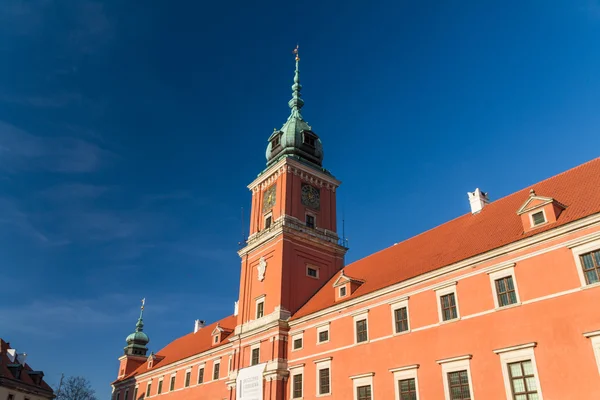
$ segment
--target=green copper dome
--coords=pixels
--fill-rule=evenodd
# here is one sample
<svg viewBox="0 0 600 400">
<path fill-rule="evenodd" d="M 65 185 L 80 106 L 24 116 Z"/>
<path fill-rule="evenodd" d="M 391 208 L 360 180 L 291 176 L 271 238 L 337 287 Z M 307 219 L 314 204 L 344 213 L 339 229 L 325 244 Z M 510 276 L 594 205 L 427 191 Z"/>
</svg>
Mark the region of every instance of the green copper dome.
<svg viewBox="0 0 600 400">
<path fill-rule="evenodd" d="M 304 104 L 304 102 L 300 96 L 301 87 L 299 76 L 299 57 L 296 55 L 296 66 L 294 80 L 294 84 L 292 85 L 293 95 L 288 104 L 291 109 L 291 113 L 287 120 L 280 130 L 275 129 L 273 133 L 269 138 L 269 143 L 266 150 L 267 166 L 271 165 L 283 158 L 290 156 L 315 165 L 321 168 L 323 159 L 323 150 L 321 141 L 317 135 L 313 132 L 311 127 L 303 118 L 300 111 Z"/>
<path fill-rule="evenodd" d="M 136 328 L 134 332 L 127 336 L 126 341 L 127 345 L 124 349 L 124 353 L 127 355 L 141 356 L 145 356 L 147 351 L 148 350 L 146 346 L 149 342 L 149 338 L 143 331 L 144 324 L 143 321 L 143 314 L 145 298 L 142 303 L 143 304 L 141 309 L 140 316 L 136 324 Z"/>
</svg>

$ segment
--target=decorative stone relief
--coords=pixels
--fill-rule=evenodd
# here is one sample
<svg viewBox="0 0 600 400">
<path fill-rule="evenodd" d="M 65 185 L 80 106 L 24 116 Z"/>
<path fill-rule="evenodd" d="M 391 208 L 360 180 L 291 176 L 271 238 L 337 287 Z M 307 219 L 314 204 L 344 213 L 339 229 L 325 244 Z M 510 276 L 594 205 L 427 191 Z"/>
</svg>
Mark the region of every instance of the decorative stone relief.
<svg viewBox="0 0 600 400">
<path fill-rule="evenodd" d="M 265 257 L 261 257 L 259 261 L 259 264 L 257 269 L 258 273 L 258 280 L 262 282 L 264 280 L 266 271 L 267 263 L 264 258 Z"/>
</svg>

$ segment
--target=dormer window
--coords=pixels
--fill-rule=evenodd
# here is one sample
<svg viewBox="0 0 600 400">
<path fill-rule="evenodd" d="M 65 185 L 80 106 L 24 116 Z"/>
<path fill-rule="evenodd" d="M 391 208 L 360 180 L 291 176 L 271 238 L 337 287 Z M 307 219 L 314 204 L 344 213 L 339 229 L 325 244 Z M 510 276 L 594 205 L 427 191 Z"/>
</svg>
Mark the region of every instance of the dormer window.
<svg viewBox="0 0 600 400">
<path fill-rule="evenodd" d="M 343 286 L 339 288 L 339 297 L 345 297 L 346 295 L 346 286 Z"/>
<path fill-rule="evenodd" d="M 353 294 L 364 282 L 364 281 L 350 277 L 344 274 L 344 270 L 340 275 L 335 281 L 333 285 L 335 289 L 335 297 L 336 301 L 344 299 L 348 296 Z"/>
<path fill-rule="evenodd" d="M 562 212 L 567 207 L 550 197 L 545 197 L 536 195 L 535 191 L 531 189 L 528 198 L 519 209 L 517 213 L 521 218 L 524 232 L 527 232 L 547 224 L 555 223 Z"/>
<path fill-rule="evenodd" d="M 532 221 L 532 225 L 535 226 L 545 223 L 546 221 L 543 211 L 537 211 L 539 212 L 532 213 L 531 216 Z"/>
<path fill-rule="evenodd" d="M 307 132 L 304 132 L 303 135 L 303 143 L 309 146 L 314 147 L 315 147 L 316 139 L 317 138 L 313 135 Z"/>
<path fill-rule="evenodd" d="M 271 148 L 274 149 L 280 145 L 280 135 L 276 135 L 271 141 Z"/>
</svg>

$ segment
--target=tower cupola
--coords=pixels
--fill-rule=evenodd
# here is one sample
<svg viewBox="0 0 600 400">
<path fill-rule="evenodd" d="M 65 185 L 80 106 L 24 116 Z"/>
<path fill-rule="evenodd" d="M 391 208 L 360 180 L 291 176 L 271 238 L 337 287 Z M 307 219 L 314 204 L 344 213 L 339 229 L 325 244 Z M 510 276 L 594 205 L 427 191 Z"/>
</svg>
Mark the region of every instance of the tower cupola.
<svg viewBox="0 0 600 400">
<path fill-rule="evenodd" d="M 143 332 L 144 323 L 143 322 L 143 314 L 145 303 L 145 299 L 143 299 L 139 318 L 136 324 L 136 328 L 134 332 L 129 335 L 126 339 L 127 345 L 124 349 L 125 355 L 145 356 L 148 350 L 147 345 L 149 343 L 149 339 L 146 333 Z"/>
<path fill-rule="evenodd" d="M 266 150 L 267 166 L 270 166 L 285 157 L 293 157 L 301 161 L 309 163 L 321 168 L 323 159 L 323 150 L 321 141 L 317 135 L 313 132 L 311 127 L 304 119 L 300 111 L 304 105 L 304 101 L 301 97 L 301 87 L 299 73 L 299 61 L 298 46 L 294 51 L 296 64 L 294 80 L 292 87 L 292 99 L 288 102 L 291 112 L 287 120 L 279 130 L 275 129 L 269 138 L 269 142 Z"/>
</svg>

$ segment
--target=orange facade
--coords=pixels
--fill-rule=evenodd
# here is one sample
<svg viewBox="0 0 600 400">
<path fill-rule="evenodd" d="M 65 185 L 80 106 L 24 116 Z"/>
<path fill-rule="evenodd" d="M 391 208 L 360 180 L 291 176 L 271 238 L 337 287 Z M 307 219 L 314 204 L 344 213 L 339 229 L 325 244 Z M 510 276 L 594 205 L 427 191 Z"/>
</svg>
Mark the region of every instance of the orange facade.
<svg viewBox="0 0 600 400">
<path fill-rule="evenodd" d="M 113 400 L 165 399 L 274 400 L 327 398 L 361 400 L 494 400 L 583 400 L 600 399 L 600 158 L 492 202 L 479 190 L 469 194 L 472 212 L 348 265 L 344 265 L 345 248 L 337 233 L 336 192 L 341 183 L 322 167 L 322 144 L 300 114 L 298 58 L 290 116 L 280 131 L 275 131 L 269 140 L 267 168 L 248 186 L 252 193 L 250 233 L 245 247 L 239 251 L 241 261 L 239 295 L 234 314 L 206 326 L 198 322 L 195 330 L 148 356 L 142 314 L 120 361 L 117 379 L 113 384 Z"/>
</svg>

